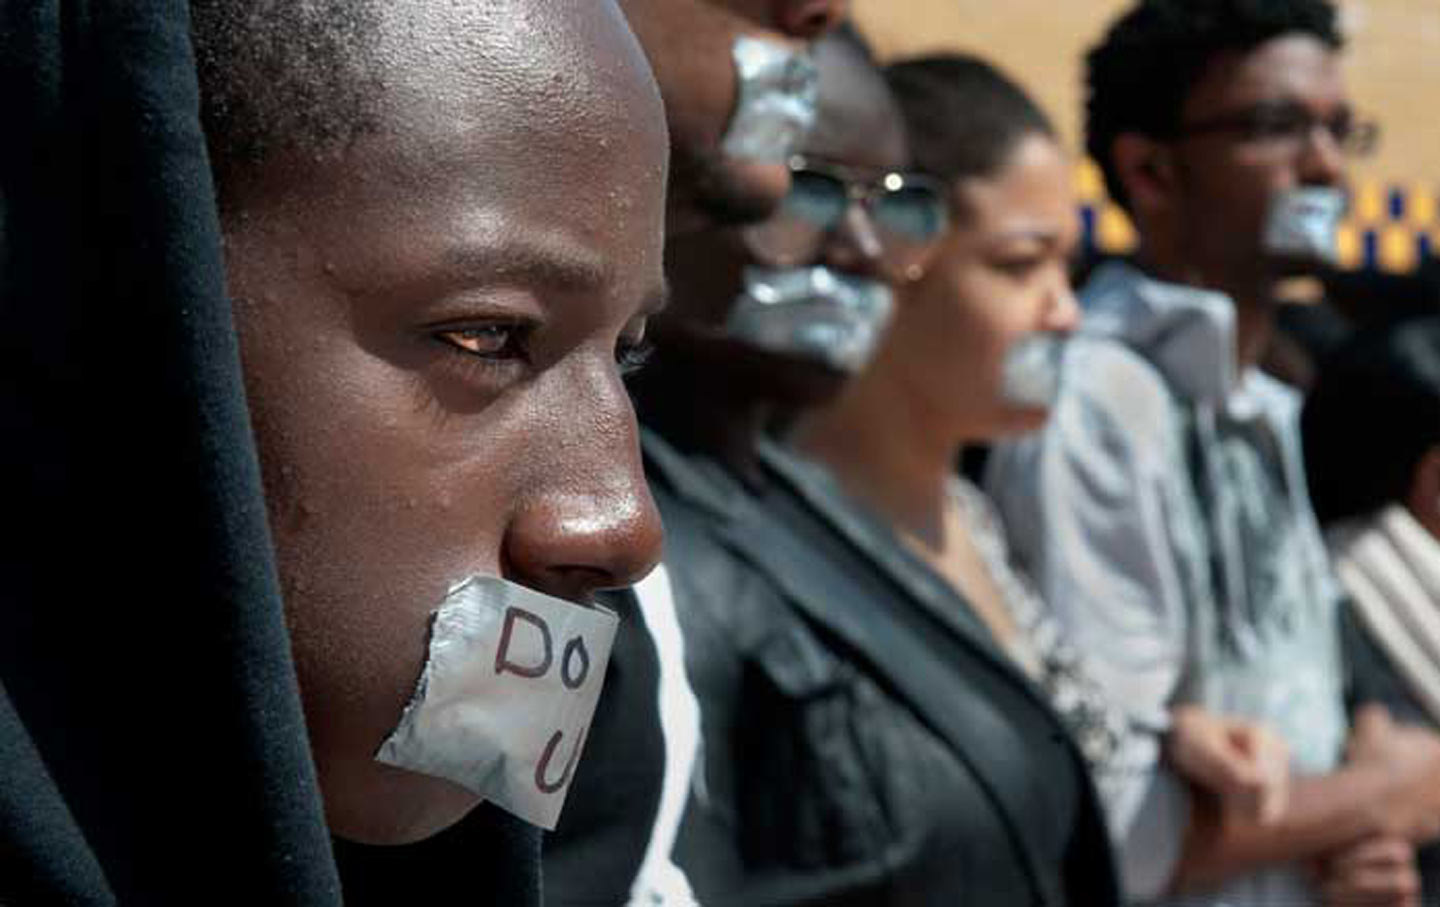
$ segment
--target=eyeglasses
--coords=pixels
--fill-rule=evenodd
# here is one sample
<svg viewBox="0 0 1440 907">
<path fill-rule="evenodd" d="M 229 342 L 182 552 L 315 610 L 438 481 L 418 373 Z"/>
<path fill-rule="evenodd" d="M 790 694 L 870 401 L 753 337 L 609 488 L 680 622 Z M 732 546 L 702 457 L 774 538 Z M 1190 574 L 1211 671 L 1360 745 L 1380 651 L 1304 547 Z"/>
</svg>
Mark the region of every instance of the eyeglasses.
<svg viewBox="0 0 1440 907">
<path fill-rule="evenodd" d="M 754 256 L 772 267 L 792 267 L 816 261 L 827 242 L 842 223 L 853 205 L 859 205 L 873 226 L 889 265 L 923 252 L 943 233 L 948 224 L 948 206 L 943 183 L 922 174 L 889 172 L 872 179 L 860 179 L 851 169 L 794 156 L 789 161 L 792 180 L 790 192 L 772 218 L 744 230 L 745 242 Z"/>
<path fill-rule="evenodd" d="M 1349 156 L 1360 157 L 1370 154 L 1378 145 L 1380 130 L 1378 123 L 1368 119 L 1358 119 L 1350 110 L 1343 110 L 1328 118 L 1317 117 L 1302 105 L 1295 103 L 1260 104 L 1245 110 L 1213 117 L 1182 125 L 1175 135 L 1179 138 L 1226 132 L 1236 134 L 1244 141 L 1296 150 L 1300 149 L 1318 127 L 1323 128 L 1341 151 Z"/>
</svg>

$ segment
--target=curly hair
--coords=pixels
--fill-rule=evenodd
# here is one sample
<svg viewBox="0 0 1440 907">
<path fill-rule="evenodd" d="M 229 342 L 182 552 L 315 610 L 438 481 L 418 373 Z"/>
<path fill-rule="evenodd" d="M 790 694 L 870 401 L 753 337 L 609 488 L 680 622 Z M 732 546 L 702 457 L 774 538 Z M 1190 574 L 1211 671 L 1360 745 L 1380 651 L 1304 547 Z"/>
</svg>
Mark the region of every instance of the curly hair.
<svg viewBox="0 0 1440 907">
<path fill-rule="evenodd" d="M 883 72 L 905 120 L 914 167 L 950 182 L 998 172 L 1017 143 L 1034 133 L 1055 137 L 1054 127 L 1042 111 L 1012 79 L 980 58 L 964 54 L 939 54 L 909 59 L 889 65 Z"/>
<path fill-rule="evenodd" d="M 1335 50 L 1343 45 L 1335 8 L 1328 0 L 1141 0 L 1112 25 L 1099 44 L 1087 54 L 1085 126 L 1087 152 L 1100 164 L 1110 195 L 1125 208 L 1129 202 L 1110 158 L 1114 139 L 1122 133 L 1136 133 L 1157 138 L 1170 137 L 1178 130 L 1180 113 L 1190 93 L 1217 54 L 1247 51 L 1284 34 L 1311 35 Z"/>
</svg>

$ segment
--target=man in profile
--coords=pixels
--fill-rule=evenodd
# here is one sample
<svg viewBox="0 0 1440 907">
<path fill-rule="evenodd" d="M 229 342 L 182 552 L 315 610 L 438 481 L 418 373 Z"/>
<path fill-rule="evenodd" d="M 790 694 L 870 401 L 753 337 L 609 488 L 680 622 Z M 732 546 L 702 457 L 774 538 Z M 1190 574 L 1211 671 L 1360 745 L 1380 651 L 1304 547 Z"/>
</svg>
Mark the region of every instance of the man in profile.
<svg viewBox="0 0 1440 907">
<path fill-rule="evenodd" d="M 25 256 L 6 255 L 5 343 L 30 354 L 4 357 L 6 463 L 25 490 L 6 505 L 30 530 L 29 557 L 8 558 L 3 661 L 5 782 L 0 788 L 0 901 L 83 903 L 339 904 L 404 903 L 423 897 L 538 904 L 538 834 L 455 782 L 377 762 L 376 753 L 417 693 L 435 609 L 457 580 L 476 575 L 527 587 L 579 611 L 598 590 L 630 585 L 656 562 L 660 527 L 641 472 L 634 417 L 620 377 L 660 300 L 667 141 L 661 101 L 638 44 L 611 0 L 200 0 L 157 2 L 3 8 L 7 97 L 22 128 L 5 144 L 6 242 L 24 236 Z M 58 561 L 98 578 L 94 594 L 54 580 Z M 55 436 L 101 454 L 72 472 L 77 448 L 54 449 Z M 448 829 L 469 813 L 477 834 L 458 847 Z M 507 724 L 497 723 L 485 744 L 505 748 Z M 52 380 L 86 364 L 94 381 Z M 524 702 L 484 701 L 484 718 Z M 23 418 L 68 413 L 59 429 Z"/>
</svg>

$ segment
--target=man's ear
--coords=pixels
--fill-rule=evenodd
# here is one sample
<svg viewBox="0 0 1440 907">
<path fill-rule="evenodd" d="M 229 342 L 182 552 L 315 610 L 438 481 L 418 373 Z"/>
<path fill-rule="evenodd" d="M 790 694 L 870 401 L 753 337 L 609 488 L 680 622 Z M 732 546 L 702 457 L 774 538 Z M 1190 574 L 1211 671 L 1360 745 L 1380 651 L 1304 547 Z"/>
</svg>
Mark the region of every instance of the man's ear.
<svg viewBox="0 0 1440 907">
<path fill-rule="evenodd" d="M 1121 133 L 1112 142 L 1111 159 L 1117 175 L 1126 192 L 1132 210 L 1137 214 L 1163 209 L 1172 203 L 1176 190 L 1176 177 L 1173 156 L 1168 145 L 1137 133 Z"/>
<path fill-rule="evenodd" d="M 1409 498 L 1406 503 L 1413 516 L 1440 541 L 1440 443 L 1430 447 L 1417 463 L 1412 474 Z"/>
</svg>

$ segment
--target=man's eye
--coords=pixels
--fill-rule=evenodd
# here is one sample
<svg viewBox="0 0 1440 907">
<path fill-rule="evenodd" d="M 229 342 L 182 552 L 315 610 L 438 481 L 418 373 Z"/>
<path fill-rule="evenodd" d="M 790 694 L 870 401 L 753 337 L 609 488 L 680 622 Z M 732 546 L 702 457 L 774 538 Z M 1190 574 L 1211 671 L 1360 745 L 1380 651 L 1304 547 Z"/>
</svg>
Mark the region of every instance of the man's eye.
<svg viewBox="0 0 1440 907">
<path fill-rule="evenodd" d="M 1311 120 L 1304 110 L 1293 107 L 1275 108 L 1258 110 L 1250 123 L 1251 132 L 1258 137 L 1280 137 L 1292 135 L 1302 132 L 1309 127 Z"/>
<path fill-rule="evenodd" d="M 494 324 L 481 326 L 461 328 L 442 331 L 437 334 L 438 338 L 464 352 L 484 358 L 497 359 L 515 358 L 523 355 L 524 326 L 511 324 Z"/>
<path fill-rule="evenodd" d="M 621 374 L 627 376 L 639 371 L 650 359 L 654 351 L 654 345 L 647 340 L 632 341 L 622 338 L 617 345 L 616 352 L 616 360 L 619 365 Z"/>
<path fill-rule="evenodd" d="M 1355 118 L 1352 113 L 1346 112 L 1341 112 L 1332 117 L 1324 124 L 1336 141 L 1345 142 L 1356 130 Z"/>
</svg>

